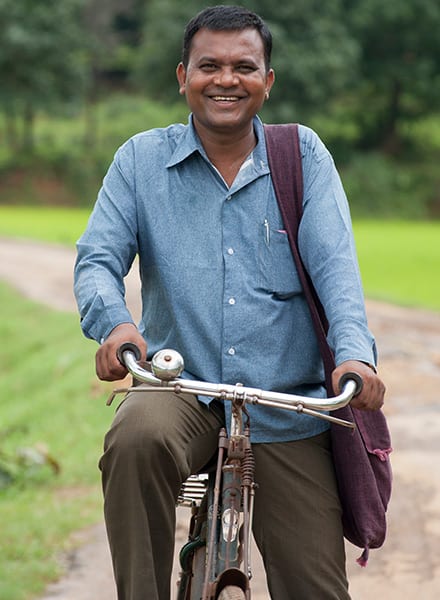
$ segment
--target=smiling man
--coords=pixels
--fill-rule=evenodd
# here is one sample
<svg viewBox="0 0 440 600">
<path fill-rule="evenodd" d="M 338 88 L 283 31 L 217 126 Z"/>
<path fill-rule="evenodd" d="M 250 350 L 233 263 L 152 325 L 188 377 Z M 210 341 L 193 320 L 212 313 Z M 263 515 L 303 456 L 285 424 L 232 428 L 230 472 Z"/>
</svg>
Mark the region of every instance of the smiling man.
<svg viewBox="0 0 440 600">
<path fill-rule="evenodd" d="M 115 352 L 123 342 L 134 342 L 148 360 L 159 348 L 175 348 L 185 357 L 185 377 L 214 382 L 238 382 L 259 388 L 322 397 L 325 393 L 322 363 L 305 299 L 291 255 L 271 179 L 262 124 L 257 115 L 274 85 L 274 73 L 270 66 L 272 37 L 262 18 L 238 6 L 218 6 L 204 10 L 190 21 L 185 30 L 182 61 L 176 69 L 179 88 L 191 111 L 189 122 L 143 132 L 130 139 L 118 150 L 106 176 L 85 233 L 78 242 L 75 288 L 84 334 L 100 343 L 96 356 L 96 373 L 102 380 L 117 380 L 127 375 Z M 175 503 L 182 481 L 209 462 L 216 450 L 219 429 L 224 425 L 227 406 L 191 395 L 131 393 L 122 402 L 106 438 L 101 462 L 107 527 L 119 600 L 169 600 L 174 543 Z M 249 408 L 258 487 L 253 528 L 265 565 L 272 600 L 348 600 L 340 504 L 335 480 L 327 422 L 296 413 L 253 407 Z M 329 325 L 328 339 L 336 358 L 335 382 L 344 372 L 356 370 L 364 379 L 363 389 L 353 402 L 356 407 L 375 410 L 383 404 L 384 386 L 373 368 L 376 356 L 374 339 L 368 329 L 347 201 L 331 156 L 313 130 L 299 126 L 304 182 L 304 210 L 299 237 L 299 248 L 327 314 Z M 137 254 L 142 284 L 142 319 L 136 325 L 125 304 L 123 281 Z"/>
</svg>

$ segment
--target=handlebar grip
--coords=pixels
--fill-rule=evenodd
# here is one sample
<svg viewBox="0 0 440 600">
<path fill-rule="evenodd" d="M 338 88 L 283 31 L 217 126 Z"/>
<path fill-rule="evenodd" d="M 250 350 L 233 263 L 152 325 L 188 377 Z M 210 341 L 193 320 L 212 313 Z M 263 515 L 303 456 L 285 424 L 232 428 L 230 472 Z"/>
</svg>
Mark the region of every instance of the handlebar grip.
<svg viewBox="0 0 440 600">
<path fill-rule="evenodd" d="M 123 358 L 123 354 L 125 351 L 129 351 L 133 353 L 137 361 L 141 360 L 142 354 L 141 356 L 141 351 L 137 345 L 131 342 L 125 342 L 120 345 L 117 351 L 117 357 L 123 366 L 126 366 Z"/>
<path fill-rule="evenodd" d="M 339 380 L 339 384 L 340 388 L 341 389 L 348 380 L 353 380 L 356 384 L 356 390 L 354 394 L 354 396 L 358 395 L 361 391 L 363 387 L 363 380 L 361 376 L 357 373 L 355 372 L 347 372 L 343 374 Z"/>
</svg>

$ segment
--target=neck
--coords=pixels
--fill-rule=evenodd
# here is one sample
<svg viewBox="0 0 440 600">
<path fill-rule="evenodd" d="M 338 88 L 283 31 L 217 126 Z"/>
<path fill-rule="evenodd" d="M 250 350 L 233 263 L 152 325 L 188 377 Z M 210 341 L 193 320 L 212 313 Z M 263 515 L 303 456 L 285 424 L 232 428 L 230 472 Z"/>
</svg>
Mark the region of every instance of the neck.
<svg viewBox="0 0 440 600">
<path fill-rule="evenodd" d="M 206 153 L 211 162 L 215 165 L 229 186 L 232 184 L 241 166 L 257 144 L 252 122 L 251 127 L 246 132 L 222 133 L 201 130 L 196 125 L 196 129 Z"/>
</svg>

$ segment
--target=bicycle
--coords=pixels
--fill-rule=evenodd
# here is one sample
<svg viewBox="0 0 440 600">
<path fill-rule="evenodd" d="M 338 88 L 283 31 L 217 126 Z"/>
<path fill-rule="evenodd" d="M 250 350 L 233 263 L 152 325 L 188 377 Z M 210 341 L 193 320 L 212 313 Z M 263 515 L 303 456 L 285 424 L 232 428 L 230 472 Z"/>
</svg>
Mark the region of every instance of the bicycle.
<svg viewBox="0 0 440 600">
<path fill-rule="evenodd" d="M 137 347 L 128 342 L 119 348 L 118 357 L 135 379 L 144 385 L 115 390 L 106 403 L 110 405 L 116 394 L 123 392 L 153 390 L 179 393 L 183 392 L 217 398 L 232 402 L 232 414 L 229 432 L 223 427 L 219 434 L 218 451 L 215 469 L 208 472 L 194 474 L 183 484 L 176 505 L 191 507 L 191 515 L 187 542 L 182 548 L 179 556 L 181 571 L 178 586 L 177 600 L 251 600 L 250 583 L 252 576 L 250 555 L 251 531 L 254 495 L 257 485 L 254 480 L 254 462 L 250 440 L 250 424 L 245 404 L 257 404 L 295 411 L 354 428 L 353 423 L 339 419 L 324 411 L 332 411 L 347 405 L 362 388 L 362 378 L 356 373 L 346 373 L 340 381 L 341 393 L 333 398 L 320 399 L 267 391 L 236 384 L 218 384 L 179 378 L 184 369 L 183 357 L 174 350 L 161 350 L 154 355 L 151 362 L 151 371 L 139 364 L 140 353 Z"/>
</svg>

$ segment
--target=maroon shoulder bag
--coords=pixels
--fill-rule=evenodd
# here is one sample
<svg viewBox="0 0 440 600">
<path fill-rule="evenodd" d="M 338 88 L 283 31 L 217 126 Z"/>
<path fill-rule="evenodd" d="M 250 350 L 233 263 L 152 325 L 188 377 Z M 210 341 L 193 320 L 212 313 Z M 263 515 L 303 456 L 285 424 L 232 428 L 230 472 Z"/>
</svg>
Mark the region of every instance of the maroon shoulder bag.
<svg viewBox="0 0 440 600">
<path fill-rule="evenodd" d="M 391 493 L 392 476 L 389 454 L 391 450 L 390 434 L 383 411 L 360 411 L 349 406 L 333 412 L 334 416 L 354 422 L 356 426 L 355 430 L 331 423 L 331 432 L 333 456 L 343 514 L 342 518 L 344 535 L 350 542 L 364 550 L 358 561 L 361 566 L 366 566 L 370 549 L 378 548 L 383 545 L 386 534 L 386 512 Z M 334 355 L 327 341 L 327 323 L 325 312 L 303 263 L 298 248 L 298 230 L 303 208 L 303 179 L 300 147 L 297 124 L 265 125 L 266 146 L 271 175 L 281 214 L 305 297 L 309 306 L 324 366 L 327 395 L 333 395 L 331 375 L 335 367 Z"/>
</svg>

